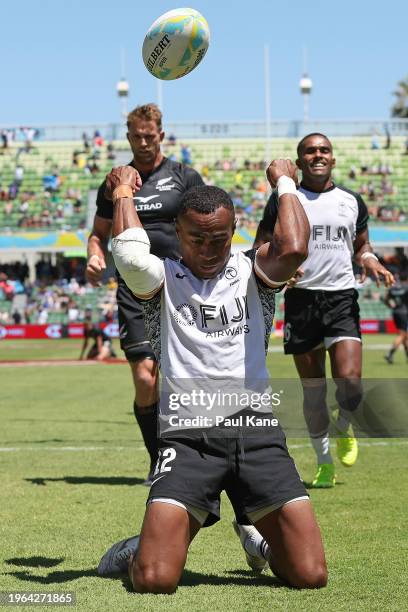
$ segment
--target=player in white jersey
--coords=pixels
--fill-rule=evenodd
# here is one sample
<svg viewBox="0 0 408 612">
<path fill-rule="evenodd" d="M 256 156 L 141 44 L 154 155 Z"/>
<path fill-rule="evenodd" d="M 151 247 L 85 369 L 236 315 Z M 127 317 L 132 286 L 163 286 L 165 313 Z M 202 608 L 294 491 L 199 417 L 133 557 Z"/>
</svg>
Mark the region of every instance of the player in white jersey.
<svg viewBox="0 0 408 612">
<path fill-rule="evenodd" d="M 231 242 L 235 227 L 233 202 L 225 191 L 211 186 L 193 187 L 183 196 L 176 224 L 183 259 L 178 262 L 160 259 L 149 253 L 149 241 L 132 203 L 132 191 L 141 184 L 136 171 L 130 167 L 117 169 L 108 176 L 107 184 L 114 203 L 112 252 L 119 271 L 133 293 L 146 301 L 145 319 L 151 342 L 159 361 L 163 379 L 183 389 L 183 393 L 170 393 L 164 403 L 165 393 L 161 392 L 160 415 L 161 432 L 160 454 L 149 496 L 141 535 L 115 544 L 102 558 L 98 568 L 100 575 L 128 570 L 136 592 L 171 593 L 175 591 L 183 571 L 190 542 L 201 528 L 218 521 L 221 490 L 226 489 L 235 507 L 239 503 L 265 539 L 269 563 L 274 572 L 289 584 L 299 588 L 319 588 L 327 583 L 327 572 L 320 534 L 305 488 L 288 453 L 283 431 L 271 421 L 259 430 L 253 421 L 253 395 L 224 414 L 219 411 L 225 407 L 220 397 L 228 381 L 238 382 L 248 392 L 261 386 L 266 376 L 265 352 L 274 305 L 274 293 L 282 287 L 306 257 L 309 228 L 306 215 L 296 196 L 296 167 L 288 160 L 274 160 L 268 170 L 268 179 L 278 188 L 280 204 L 274 239 L 256 251 L 231 255 Z M 208 389 L 217 389 L 217 411 L 209 403 Z M 273 417 L 270 404 L 268 412 L 262 414 L 261 424 Z M 197 426 L 192 422 L 200 417 L 208 419 Z"/>
<path fill-rule="evenodd" d="M 326 400 L 326 376 L 325 372 L 326 350 L 329 354 L 332 374 L 337 387 L 336 398 L 340 408 L 337 424 L 337 454 L 343 465 L 349 467 L 355 463 L 358 451 L 357 443 L 350 425 L 350 412 L 357 408 L 361 400 L 361 380 L 362 352 L 358 305 L 353 270 L 353 260 L 363 268 L 363 279 L 370 274 L 379 285 L 381 276 L 388 288 L 393 282 L 393 275 L 379 263 L 370 245 L 367 225 L 368 213 L 361 196 L 335 184 L 332 179 L 332 170 L 335 164 L 331 142 L 324 134 L 314 133 L 306 136 L 299 142 L 297 165 L 302 172 L 302 181 L 297 193 L 307 215 L 311 229 L 308 257 L 290 284 L 292 287 L 285 292 L 285 312 L 284 345 L 285 353 L 292 354 L 303 386 L 305 420 L 317 457 L 318 469 L 312 484 L 316 487 L 332 487 L 335 483 L 335 471 L 329 445 L 329 416 Z M 259 246 L 271 239 L 277 215 L 277 196 L 274 192 L 269 200 L 257 232 L 255 246 Z"/>
</svg>

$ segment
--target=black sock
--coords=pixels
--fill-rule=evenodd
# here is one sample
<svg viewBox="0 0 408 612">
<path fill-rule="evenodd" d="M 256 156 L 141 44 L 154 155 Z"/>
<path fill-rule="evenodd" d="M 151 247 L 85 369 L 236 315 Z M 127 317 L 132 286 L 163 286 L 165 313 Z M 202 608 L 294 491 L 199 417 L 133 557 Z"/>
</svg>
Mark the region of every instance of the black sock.
<svg viewBox="0 0 408 612">
<path fill-rule="evenodd" d="M 388 357 L 391 358 L 396 351 L 397 350 L 393 347 L 391 347 L 389 351 Z"/>
<path fill-rule="evenodd" d="M 158 457 L 158 447 L 157 424 L 157 402 L 147 407 L 139 407 L 134 401 L 134 414 L 141 431 L 146 448 L 150 456 L 151 465 L 156 464 Z"/>
</svg>

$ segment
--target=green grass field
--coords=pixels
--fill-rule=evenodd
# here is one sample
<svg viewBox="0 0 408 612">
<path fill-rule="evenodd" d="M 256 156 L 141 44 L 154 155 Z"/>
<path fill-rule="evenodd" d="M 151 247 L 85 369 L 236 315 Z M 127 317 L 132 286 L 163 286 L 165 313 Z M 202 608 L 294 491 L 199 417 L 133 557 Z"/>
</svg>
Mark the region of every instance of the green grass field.
<svg viewBox="0 0 408 612">
<path fill-rule="evenodd" d="M 328 588 L 317 591 L 296 591 L 283 586 L 269 572 L 257 578 L 247 567 L 241 547 L 231 527 L 232 513 L 228 500 L 223 497 L 221 521 L 211 528 L 203 530 L 192 544 L 181 585 L 174 596 L 133 595 L 126 579 L 101 579 L 96 574 L 96 567 L 103 552 L 113 541 L 140 531 L 147 491 L 141 483 L 148 471 L 148 463 L 132 411 L 133 386 L 127 365 L 63 366 L 0 367 L 0 459 L 1 481 L 0 530 L 0 591 L 75 592 L 79 610 L 148 610 L 207 611 L 282 610 L 293 611 L 408 610 L 406 586 L 408 550 L 408 439 L 361 440 L 359 462 L 349 471 L 337 464 L 338 485 L 332 490 L 311 490 L 311 496 L 323 534 L 330 576 Z M 0 360 L 76 359 L 81 343 L 71 340 L 43 341 L 0 341 Z M 373 378 L 407 378 L 408 369 L 403 352 L 398 353 L 392 368 L 383 361 L 384 348 L 393 340 L 390 336 L 365 336 L 364 375 Z M 307 439 L 289 439 L 289 446 L 304 480 L 310 479 L 315 469 L 314 455 Z M 267 358 L 272 372 L 280 377 L 294 377 L 292 359 L 272 351 Z M 273 351 L 281 345 L 278 339 L 270 343 Z"/>
</svg>

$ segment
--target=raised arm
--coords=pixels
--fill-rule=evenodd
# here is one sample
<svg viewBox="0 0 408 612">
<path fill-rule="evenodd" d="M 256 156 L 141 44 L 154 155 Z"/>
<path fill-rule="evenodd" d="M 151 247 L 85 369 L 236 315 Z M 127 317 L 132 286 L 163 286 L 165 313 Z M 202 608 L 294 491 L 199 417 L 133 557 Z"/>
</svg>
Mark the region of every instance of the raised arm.
<svg viewBox="0 0 408 612">
<path fill-rule="evenodd" d="M 140 189 L 142 183 L 138 172 L 130 166 L 116 168 L 107 176 L 106 191 L 106 198 L 112 199 L 114 207 L 112 227 L 112 253 L 116 267 L 129 288 L 136 296 L 142 299 L 149 299 L 162 288 L 164 280 L 164 264 L 160 259 L 150 253 L 150 242 L 147 234 L 143 228 L 133 202 L 133 194 Z"/>
<path fill-rule="evenodd" d="M 270 242 L 264 244 L 258 248 L 255 263 L 255 273 L 267 284 L 273 287 L 283 284 L 293 276 L 300 265 L 307 257 L 310 232 L 309 222 L 303 208 L 296 194 L 297 171 L 295 165 L 289 160 L 278 159 L 272 162 L 267 170 L 267 177 L 272 187 L 278 189 L 279 204 L 276 225 Z"/>
</svg>

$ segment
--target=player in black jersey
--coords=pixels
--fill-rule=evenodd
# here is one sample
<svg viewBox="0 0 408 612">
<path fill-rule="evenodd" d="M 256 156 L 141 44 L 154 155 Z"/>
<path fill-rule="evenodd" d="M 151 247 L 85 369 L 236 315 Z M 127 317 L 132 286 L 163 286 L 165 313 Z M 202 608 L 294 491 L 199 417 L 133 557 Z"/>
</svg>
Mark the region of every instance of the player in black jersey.
<svg viewBox="0 0 408 612">
<path fill-rule="evenodd" d="M 312 484 L 317 487 L 332 487 L 335 483 L 335 472 L 329 446 L 329 416 L 326 401 L 326 350 L 329 354 L 332 374 L 337 386 L 336 398 L 340 407 L 339 417 L 336 424 L 339 435 L 337 439 L 337 454 L 343 465 L 350 467 L 357 459 L 357 443 L 350 425 L 350 412 L 357 408 L 361 400 L 361 374 L 362 352 L 357 295 L 352 267 L 352 259 L 363 268 L 362 280 L 369 274 L 379 284 L 381 276 L 388 288 L 393 282 L 393 275 L 381 265 L 371 249 L 367 225 L 368 213 L 361 196 L 335 184 L 332 179 L 332 170 L 335 165 L 331 141 L 323 134 L 314 133 L 306 136 L 299 142 L 297 149 L 297 165 L 303 176 L 298 195 L 308 217 L 311 228 L 308 257 L 285 293 L 284 349 L 286 354 L 293 354 L 296 367 L 303 386 L 305 419 L 318 462 L 317 474 Z M 268 242 L 273 234 L 277 213 L 277 200 L 274 192 L 269 200 L 257 232 L 255 247 Z"/>
<path fill-rule="evenodd" d="M 391 287 L 388 291 L 384 299 L 385 304 L 392 309 L 393 319 L 398 332 L 397 337 L 389 350 L 388 354 L 384 356 L 385 359 L 390 365 L 393 364 L 393 358 L 394 354 L 402 344 L 404 347 L 406 356 L 408 361 L 408 285 L 406 277 L 401 275 L 399 280 L 394 287 Z"/>
<path fill-rule="evenodd" d="M 113 348 L 111 338 L 98 326 L 93 323 L 91 317 L 87 317 L 85 320 L 84 331 L 84 340 L 80 355 L 80 360 L 83 359 L 90 339 L 93 340 L 93 345 L 87 353 L 86 355 L 86 359 L 90 360 L 94 359 L 100 361 L 116 356 L 115 352 Z"/>
<path fill-rule="evenodd" d="M 204 184 L 201 177 L 195 170 L 180 163 L 172 161 L 162 155 L 161 146 L 165 135 L 162 126 L 162 113 L 154 103 L 135 108 L 128 116 L 127 123 L 128 131 L 127 135 L 133 155 L 130 165 L 137 169 L 142 179 L 142 187 L 134 198 L 135 207 L 149 237 L 151 245 L 151 252 L 159 257 L 178 258 L 178 242 L 174 222 L 178 211 L 180 199 L 184 192 L 192 186 Z M 151 469 L 145 484 L 150 484 L 151 471 L 157 460 L 157 364 L 146 334 L 143 319 L 141 303 L 128 289 L 122 278 L 118 274 L 118 288 L 117 295 L 119 322 L 120 343 L 131 368 L 135 388 L 134 413 L 141 430 L 145 444 L 150 456 Z M 87 274 L 89 281 L 96 286 L 100 282 L 106 265 L 105 256 L 108 242 L 111 234 L 113 211 L 112 201 L 105 199 L 105 181 L 98 190 L 97 207 L 93 229 L 89 238 Z"/>
</svg>

